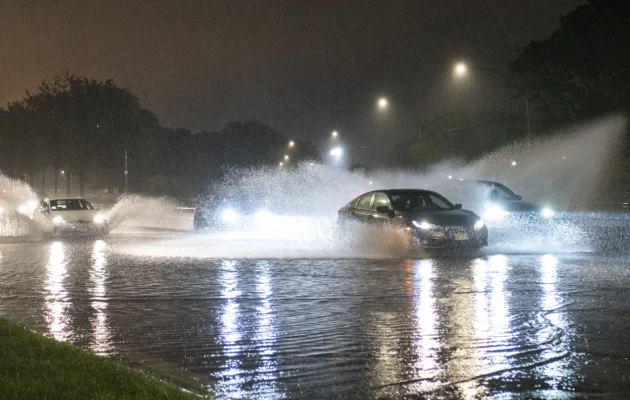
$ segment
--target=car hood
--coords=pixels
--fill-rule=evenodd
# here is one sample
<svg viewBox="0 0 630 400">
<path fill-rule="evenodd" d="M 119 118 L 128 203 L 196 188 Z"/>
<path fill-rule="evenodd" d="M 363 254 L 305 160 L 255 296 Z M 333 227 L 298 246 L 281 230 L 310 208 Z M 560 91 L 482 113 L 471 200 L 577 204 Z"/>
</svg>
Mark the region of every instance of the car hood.
<svg viewBox="0 0 630 400">
<path fill-rule="evenodd" d="M 506 200 L 508 201 L 503 201 L 499 203 L 502 208 L 506 211 L 511 212 L 537 212 L 537 213 L 541 211 L 541 207 L 534 203 L 522 200 Z"/>
<path fill-rule="evenodd" d="M 400 214 L 400 216 L 409 220 L 422 221 L 436 225 L 443 226 L 473 226 L 480 218 L 472 211 L 460 209 L 462 210 L 438 210 L 424 211 L 402 212 L 396 211 L 396 214 Z"/>
<path fill-rule="evenodd" d="M 71 211 L 51 211 L 50 215 L 52 219 L 53 217 L 60 216 L 66 222 L 80 222 L 78 221 L 87 222 L 92 222 L 97 214 L 98 212 L 95 210 L 73 210 Z"/>
</svg>

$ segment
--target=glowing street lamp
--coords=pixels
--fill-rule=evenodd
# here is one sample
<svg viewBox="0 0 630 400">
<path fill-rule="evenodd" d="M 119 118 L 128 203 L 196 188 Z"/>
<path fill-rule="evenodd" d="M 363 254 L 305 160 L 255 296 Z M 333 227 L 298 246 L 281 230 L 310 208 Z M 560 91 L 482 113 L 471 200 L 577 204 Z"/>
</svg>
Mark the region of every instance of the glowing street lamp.
<svg viewBox="0 0 630 400">
<path fill-rule="evenodd" d="M 279 162 L 279 166 L 281 167 L 285 164 L 283 162 Z"/>
<path fill-rule="evenodd" d="M 380 110 L 385 110 L 387 109 L 389 104 L 388 99 L 384 97 L 380 97 L 378 100 L 377 105 Z"/>
<path fill-rule="evenodd" d="M 467 74 L 468 70 L 468 68 L 466 64 L 462 62 L 458 63 L 457 63 L 454 68 L 454 73 L 456 77 L 463 77 Z"/>
<path fill-rule="evenodd" d="M 289 155 L 285 155 L 284 158 L 284 160 L 289 160 Z"/>
<path fill-rule="evenodd" d="M 516 166 L 517 164 L 517 162 L 516 161 L 512 161 L 511 164 L 512 166 Z"/>
<path fill-rule="evenodd" d="M 338 131 L 334 130 L 335 131 L 332 131 L 331 136 L 334 140 L 335 139 L 338 137 Z"/>
<path fill-rule="evenodd" d="M 290 142 L 289 140 L 288 146 L 289 148 L 293 148 L 295 145 L 295 143 L 292 139 Z"/>
</svg>

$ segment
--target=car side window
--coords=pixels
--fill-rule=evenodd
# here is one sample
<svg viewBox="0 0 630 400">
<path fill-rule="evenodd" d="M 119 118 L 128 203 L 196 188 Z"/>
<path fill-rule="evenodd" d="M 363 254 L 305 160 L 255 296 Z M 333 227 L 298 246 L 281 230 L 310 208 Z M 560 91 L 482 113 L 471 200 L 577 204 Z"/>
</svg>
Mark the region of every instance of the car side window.
<svg viewBox="0 0 630 400">
<path fill-rule="evenodd" d="M 374 195 L 370 193 L 370 194 L 363 195 L 359 200 L 356 207 L 360 209 L 369 210 L 370 208 L 370 204 L 373 196 Z"/>
<path fill-rule="evenodd" d="M 380 194 L 375 194 L 372 210 L 376 210 L 378 206 L 379 207 L 382 206 L 386 206 L 391 209 L 391 207 L 389 199 L 383 194 L 378 193 Z"/>
</svg>

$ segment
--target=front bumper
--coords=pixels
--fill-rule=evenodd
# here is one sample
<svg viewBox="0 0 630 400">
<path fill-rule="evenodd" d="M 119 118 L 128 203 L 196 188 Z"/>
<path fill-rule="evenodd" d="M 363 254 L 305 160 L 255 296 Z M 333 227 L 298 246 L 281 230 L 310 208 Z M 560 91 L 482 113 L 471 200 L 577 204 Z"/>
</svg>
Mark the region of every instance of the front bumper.
<svg viewBox="0 0 630 400">
<path fill-rule="evenodd" d="M 109 233 L 109 229 L 106 222 L 101 223 L 89 222 L 63 222 L 65 223 L 54 224 L 53 230 L 54 234 L 73 234 L 80 235 L 101 234 L 105 234 Z"/>
<path fill-rule="evenodd" d="M 485 226 L 480 229 L 457 227 L 440 228 L 431 230 L 412 229 L 409 231 L 417 243 L 423 247 L 428 248 L 480 248 L 488 245 L 488 231 Z"/>
</svg>

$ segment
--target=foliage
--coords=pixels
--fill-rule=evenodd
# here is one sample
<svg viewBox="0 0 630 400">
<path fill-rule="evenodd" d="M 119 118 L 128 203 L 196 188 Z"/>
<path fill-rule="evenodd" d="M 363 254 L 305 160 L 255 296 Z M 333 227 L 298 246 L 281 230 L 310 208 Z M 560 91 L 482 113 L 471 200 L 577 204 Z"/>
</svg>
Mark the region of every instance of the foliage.
<svg viewBox="0 0 630 400">
<path fill-rule="evenodd" d="M 30 331 L 14 324 L 0 317 L 0 385 L 3 399 L 27 399 L 31 400 L 44 399 L 195 399 L 200 397 L 184 392 L 164 382 L 159 381 L 138 371 L 134 371 L 105 358 L 94 355 L 65 343 L 61 343 Z"/>
<path fill-rule="evenodd" d="M 399 164 L 409 167 L 418 167 L 423 168 L 447 159 L 459 159 L 465 161 L 470 161 L 513 141 L 525 137 L 527 133 L 524 115 L 496 111 L 479 113 L 460 112 L 436 115 L 432 118 L 424 122 L 421 134 L 418 138 L 398 145 L 394 150 L 399 160 Z"/>
<path fill-rule="evenodd" d="M 630 38 L 630 3 L 626 0 L 591 0 L 561 18 L 561 27 L 547 39 L 542 41 L 534 41 L 522 49 L 518 57 L 510 62 L 511 84 L 523 94 L 527 94 L 542 120 L 552 126 L 594 117 L 613 112 L 620 112 L 627 115 L 630 110 L 630 52 L 628 52 L 628 38 Z"/>
<path fill-rule="evenodd" d="M 231 122 L 220 132 L 194 134 L 188 130 L 163 128 L 154 113 L 142 108 L 138 100 L 129 90 L 117 87 L 112 80 L 99 81 L 63 72 L 50 81 L 44 80 L 35 93 L 27 93 L 24 99 L 0 109 L 0 170 L 15 177 L 30 176 L 32 185 L 34 171 L 52 167 L 57 178 L 63 168 L 67 177 L 78 176 L 82 192 L 86 174 L 94 178 L 88 181 L 103 188 L 122 188 L 124 184 L 124 155 L 128 154 L 129 186 L 132 191 L 149 192 L 163 191 L 179 195 L 202 191 L 201 185 L 221 177 L 223 168 L 227 166 L 260 166 L 277 164 L 286 152 L 289 138 L 254 120 L 245 123 Z M 291 153 L 292 165 L 302 160 L 319 158 L 316 148 L 309 142 L 296 141 Z"/>
</svg>

